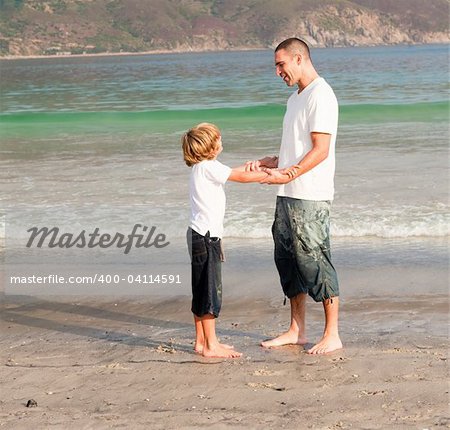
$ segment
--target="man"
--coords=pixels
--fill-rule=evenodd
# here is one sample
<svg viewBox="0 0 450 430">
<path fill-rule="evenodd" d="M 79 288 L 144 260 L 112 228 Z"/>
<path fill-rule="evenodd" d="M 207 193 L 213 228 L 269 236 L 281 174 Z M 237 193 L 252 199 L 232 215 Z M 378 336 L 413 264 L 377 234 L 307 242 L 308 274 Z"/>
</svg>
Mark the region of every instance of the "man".
<svg viewBox="0 0 450 430">
<path fill-rule="evenodd" d="M 283 133 L 279 157 L 268 157 L 247 163 L 247 170 L 264 170 L 270 175 L 261 183 L 280 184 L 277 196 L 275 219 L 272 229 L 275 248 L 275 260 L 284 294 L 290 299 L 291 311 L 291 322 L 288 331 L 271 340 L 265 341 L 261 345 L 268 348 L 290 344 L 306 345 L 307 341 L 305 326 L 305 306 L 308 293 L 316 302 L 322 302 L 325 314 L 325 327 L 322 339 L 307 352 L 311 354 L 324 354 L 343 348 L 338 331 L 339 288 L 336 272 L 331 262 L 329 232 L 329 214 L 334 192 L 335 150 L 338 116 L 338 104 L 333 91 L 326 81 L 318 75 L 311 61 L 309 48 L 301 39 L 291 38 L 279 44 L 275 51 L 276 72 L 288 86 L 298 85 L 298 89 L 289 98 L 283 124 Z"/>
</svg>

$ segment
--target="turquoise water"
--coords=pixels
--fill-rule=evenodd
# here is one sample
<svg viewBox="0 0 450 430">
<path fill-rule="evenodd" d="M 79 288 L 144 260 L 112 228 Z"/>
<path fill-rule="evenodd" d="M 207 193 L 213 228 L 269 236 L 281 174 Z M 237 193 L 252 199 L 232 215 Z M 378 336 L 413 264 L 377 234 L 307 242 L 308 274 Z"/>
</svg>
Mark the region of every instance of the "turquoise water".
<svg viewBox="0 0 450 430">
<path fill-rule="evenodd" d="M 272 51 L 237 52 L 14 60 L 0 60 L 0 177 L 3 185 L 0 196 L 6 219 L 6 231 L 15 236 L 23 235 L 23 227 L 29 225 L 101 226 L 111 230 L 136 222 L 156 225 L 171 237 L 183 237 L 188 216 L 187 181 L 189 170 L 182 161 L 179 139 L 184 130 L 201 121 L 215 122 L 222 130 L 225 145 L 221 161 L 232 166 L 278 151 L 281 134 L 281 124 L 287 98 L 292 91 L 275 75 Z M 447 238 L 449 233 L 448 164 L 448 45 L 314 49 L 313 60 L 319 72 L 334 88 L 340 104 L 340 122 L 337 144 L 336 198 L 333 207 L 333 235 L 342 238 Z M 225 234 L 232 237 L 269 238 L 276 190 L 273 186 L 228 184 Z"/>
<path fill-rule="evenodd" d="M 56 136 L 62 132 L 73 133 L 92 133 L 101 132 L 107 129 L 128 130 L 132 128 L 136 131 L 168 132 L 176 128 L 185 128 L 202 121 L 214 122 L 220 126 L 232 129 L 247 129 L 252 126 L 261 129 L 273 129 L 279 127 L 285 109 L 284 105 L 259 105 L 255 106 L 186 110 L 162 110 L 131 112 L 120 112 L 116 111 L 102 112 L 25 112 L 4 114 L 0 117 L 1 125 L 0 136 L 7 138 L 23 136 L 31 138 L 35 136 Z M 365 104 L 345 105 L 340 107 L 340 117 L 341 125 L 406 123 L 410 122 L 433 123 L 442 123 L 448 120 L 449 112 L 449 101 L 402 104 Z"/>
</svg>

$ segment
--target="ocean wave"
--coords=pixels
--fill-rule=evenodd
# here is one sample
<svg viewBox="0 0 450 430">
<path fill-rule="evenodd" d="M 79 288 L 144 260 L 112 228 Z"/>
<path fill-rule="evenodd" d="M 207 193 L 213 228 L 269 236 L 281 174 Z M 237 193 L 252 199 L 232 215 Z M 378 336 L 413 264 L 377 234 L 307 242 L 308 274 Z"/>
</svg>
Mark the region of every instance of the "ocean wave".
<svg viewBox="0 0 450 430">
<path fill-rule="evenodd" d="M 400 238 L 425 237 L 450 237 L 450 212 L 448 206 L 440 203 L 431 207 L 418 206 L 388 207 L 381 209 L 369 207 L 354 207 L 333 211 L 331 219 L 331 235 L 337 237 L 357 237 Z M 270 214 L 265 215 L 265 219 L 261 220 L 261 215 L 240 219 L 235 213 L 232 222 L 225 220 L 225 235 L 232 237 L 265 238 L 271 237 L 271 229 L 273 218 Z"/>
<path fill-rule="evenodd" d="M 161 208 L 144 206 L 133 206 L 132 212 L 129 206 L 121 208 L 105 205 L 96 208 L 88 207 L 84 209 L 58 206 L 54 207 L 22 207 L 19 214 L 16 210 L 0 217 L 0 239 L 4 239 L 7 233 L 7 243 L 12 239 L 22 241 L 29 236 L 28 229 L 34 226 L 50 228 L 56 226 L 67 232 L 86 230 L 91 232 L 96 226 L 109 233 L 130 230 L 130 223 L 153 224 L 169 238 L 185 237 L 189 213 L 186 207 Z M 396 238 L 431 237 L 441 238 L 450 237 L 450 213 L 448 205 L 440 203 L 427 206 L 393 206 L 381 208 L 365 205 L 355 205 L 333 208 L 331 219 L 331 235 L 337 237 L 360 237 Z M 253 239 L 264 238 L 271 238 L 271 229 L 273 221 L 273 213 L 255 208 L 244 210 L 240 207 L 229 207 L 226 213 L 224 225 L 224 236 Z M 42 219 L 47 220 L 43 224 Z"/>
<path fill-rule="evenodd" d="M 55 131 L 72 128 L 89 131 L 104 129 L 106 125 L 115 129 L 131 125 L 136 125 L 149 128 L 179 125 L 187 123 L 191 124 L 199 121 L 222 122 L 229 121 L 233 127 L 244 125 L 252 126 L 256 124 L 264 128 L 272 126 L 279 127 L 286 105 L 270 104 L 239 107 L 201 108 L 173 110 L 72 112 L 59 111 L 55 112 L 13 112 L 0 114 L 0 123 L 2 127 L 2 134 L 12 131 L 19 132 L 27 127 L 50 131 Z M 407 104 L 353 104 L 340 106 L 340 124 L 370 123 L 447 121 L 449 113 L 449 102 L 445 101 Z"/>
<path fill-rule="evenodd" d="M 450 231 L 448 221 L 443 221 L 431 226 L 427 221 L 417 221 L 410 224 L 403 224 L 391 225 L 390 223 L 365 221 L 367 222 L 360 222 L 353 226 L 340 225 L 336 222 L 331 228 L 331 235 L 338 237 L 356 237 L 401 238 L 424 237 L 450 237 Z"/>
<path fill-rule="evenodd" d="M 448 221 L 443 221 L 431 226 L 426 222 L 422 222 L 418 221 L 411 224 L 403 224 L 393 225 L 389 223 L 366 221 L 355 222 L 350 226 L 335 220 L 331 226 L 331 237 L 350 237 L 361 238 L 366 237 L 389 238 L 438 237 L 443 238 L 450 237 L 450 230 Z M 232 237 L 238 237 L 255 239 L 264 238 L 272 238 L 270 226 L 260 226 L 250 227 L 246 224 L 245 228 L 241 225 L 236 224 L 234 225 L 227 225 L 225 229 L 225 236 Z"/>
</svg>

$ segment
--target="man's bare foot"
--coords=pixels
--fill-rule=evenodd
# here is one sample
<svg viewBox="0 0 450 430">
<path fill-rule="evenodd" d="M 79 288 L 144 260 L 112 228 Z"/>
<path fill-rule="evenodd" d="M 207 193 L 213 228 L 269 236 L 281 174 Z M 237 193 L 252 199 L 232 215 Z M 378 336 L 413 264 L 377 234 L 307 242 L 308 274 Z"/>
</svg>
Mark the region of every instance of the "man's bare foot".
<svg viewBox="0 0 450 430">
<path fill-rule="evenodd" d="M 338 335 L 332 335 L 328 336 L 324 336 L 317 344 L 307 351 L 308 354 L 326 354 L 337 350 L 342 349 L 343 345 Z"/>
<path fill-rule="evenodd" d="M 194 352 L 199 353 L 197 354 L 202 354 L 203 352 L 204 345 L 202 344 L 195 344 L 194 347 Z M 223 348 L 232 350 L 234 347 L 235 346 L 231 345 L 219 343 L 219 346 L 223 347 Z"/>
<path fill-rule="evenodd" d="M 227 348 L 222 345 L 224 344 L 217 344 L 219 345 L 213 347 L 213 348 L 209 349 L 205 346 L 203 349 L 202 355 L 205 357 L 212 358 L 238 358 L 242 356 L 242 353 L 238 352 L 233 349 Z"/>
<path fill-rule="evenodd" d="M 267 348 L 276 347 L 286 345 L 303 345 L 307 343 L 307 340 L 305 336 L 300 336 L 299 334 L 288 331 L 273 339 L 261 342 L 261 346 Z"/>
</svg>

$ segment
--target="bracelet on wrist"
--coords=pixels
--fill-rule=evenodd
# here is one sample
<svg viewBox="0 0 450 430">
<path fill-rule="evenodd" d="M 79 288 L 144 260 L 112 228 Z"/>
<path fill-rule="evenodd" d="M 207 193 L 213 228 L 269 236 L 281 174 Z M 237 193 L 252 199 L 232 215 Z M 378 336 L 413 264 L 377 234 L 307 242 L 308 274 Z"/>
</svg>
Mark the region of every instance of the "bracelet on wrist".
<svg viewBox="0 0 450 430">
<path fill-rule="evenodd" d="M 286 173 L 289 177 L 290 179 L 294 179 L 297 174 L 297 169 L 301 168 L 297 165 L 293 165 L 292 167 L 288 169 Z"/>
</svg>

